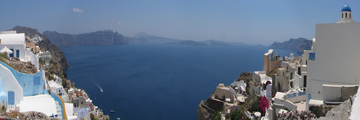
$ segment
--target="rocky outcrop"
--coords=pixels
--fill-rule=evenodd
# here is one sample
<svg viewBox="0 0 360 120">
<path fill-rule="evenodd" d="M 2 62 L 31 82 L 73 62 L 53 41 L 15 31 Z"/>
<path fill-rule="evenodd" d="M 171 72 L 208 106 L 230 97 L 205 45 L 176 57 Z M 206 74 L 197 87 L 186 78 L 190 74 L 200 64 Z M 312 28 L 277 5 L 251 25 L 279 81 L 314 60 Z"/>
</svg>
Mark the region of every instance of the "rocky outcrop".
<svg viewBox="0 0 360 120">
<path fill-rule="evenodd" d="M 31 37 L 31 38 L 35 36 L 36 35 L 40 35 L 40 34 L 37 29 L 33 29 L 28 27 L 18 26 L 16 26 L 12 28 L 12 30 L 16 30 L 18 34 L 19 33 L 25 33 L 25 35 L 27 35 Z"/>
<path fill-rule="evenodd" d="M 43 35 L 47 38 L 54 44 L 57 46 L 61 47 L 74 46 L 84 46 L 103 45 L 123 45 L 128 44 L 128 42 L 123 35 L 119 34 L 118 32 L 114 32 L 110 30 L 104 30 L 102 31 L 98 31 L 90 33 L 76 34 L 71 34 L 59 33 L 55 31 L 47 31 L 43 32 Z"/>
<path fill-rule="evenodd" d="M 198 120 L 212 120 L 216 111 L 211 108 L 207 106 L 207 102 L 203 100 L 203 102 L 202 100 L 198 106 L 198 111 L 197 111 L 198 113 L 197 118 L 198 116 Z"/>
<path fill-rule="evenodd" d="M 303 50 L 310 50 L 312 46 L 312 41 L 304 38 L 299 38 L 295 39 L 291 38 L 289 41 L 279 42 L 275 42 L 269 46 L 269 48 L 274 49 L 282 49 L 291 51 L 295 51 L 299 54 L 302 54 L 303 52 Z"/>
<path fill-rule="evenodd" d="M 58 75 L 61 77 L 66 78 L 66 74 L 63 69 L 66 69 L 70 67 L 70 65 L 67 61 L 65 55 L 61 50 L 60 48 L 53 44 L 45 37 L 40 34 L 37 29 L 34 29 L 26 27 L 19 26 L 15 26 L 12 30 L 16 30 L 18 34 L 19 33 L 26 33 L 24 34 L 29 36 L 33 36 L 37 35 L 44 39 L 36 44 L 41 48 L 42 51 L 49 51 L 51 55 L 53 58 L 52 63 L 53 63 L 50 71 L 53 71 L 51 72 Z M 61 64 L 58 64 L 59 63 Z"/>
<path fill-rule="evenodd" d="M 311 50 L 312 45 L 312 41 L 308 40 L 307 40 L 305 41 L 304 41 L 301 43 L 299 48 L 298 49 L 297 53 L 298 55 L 303 54 L 304 50 Z"/>
<path fill-rule="evenodd" d="M 349 119 L 352 105 L 351 104 L 350 100 L 347 100 L 345 101 L 341 104 L 331 109 L 331 110 L 325 113 L 327 114 L 323 117 L 320 117 L 319 120 L 342 120 Z"/>
<path fill-rule="evenodd" d="M 17 58 L 16 57 L 11 59 L 7 57 L 3 57 L 3 55 L 0 55 L 0 61 L 4 62 L 6 64 L 17 71 L 21 73 L 30 74 L 34 74 L 38 72 L 36 67 L 32 64 L 30 63 L 32 62 L 22 62 Z M 2 54 L 1 52 L 0 54 Z"/>
<path fill-rule="evenodd" d="M 0 117 L 0 119 L 5 120 L 5 119 L 7 120 L 11 120 L 15 118 L 19 119 L 28 120 L 57 120 L 59 119 L 50 117 L 43 113 L 34 111 L 25 112 L 21 113 L 17 111 L 11 111 L 4 114 L 4 115 L 9 117 Z"/>
</svg>

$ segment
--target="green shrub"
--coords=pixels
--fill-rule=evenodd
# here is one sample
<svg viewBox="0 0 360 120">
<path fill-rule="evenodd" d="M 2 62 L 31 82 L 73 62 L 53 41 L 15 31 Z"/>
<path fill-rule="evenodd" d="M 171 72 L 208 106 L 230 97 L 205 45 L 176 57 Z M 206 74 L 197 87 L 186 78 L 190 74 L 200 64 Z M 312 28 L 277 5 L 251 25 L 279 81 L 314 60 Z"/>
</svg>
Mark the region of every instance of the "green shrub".
<svg viewBox="0 0 360 120">
<path fill-rule="evenodd" d="M 0 53 L 0 57 L 7 59 L 8 59 L 8 57 L 6 53 Z"/>
<path fill-rule="evenodd" d="M 231 120 L 240 120 L 243 116 L 244 115 L 240 112 L 242 111 L 234 111 L 236 112 L 232 112 L 231 115 Z"/>
<path fill-rule="evenodd" d="M 250 112 L 253 112 L 260 111 L 259 103 L 259 99 L 254 99 L 256 100 L 252 101 L 251 106 L 249 109 Z"/>
<path fill-rule="evenodd" d="M 67 81 L 64 79 L 63 78 L 62 83 L 63 88 L 67 88 Z"/>
<path fill-rule="evenodd" d="M 222 111 L 216 111 L 216 112 L 213 119 L 216 120 L 221 120 L 221 116 L 220 112 Z"/>
<path fill-rule="evenodd" d="M 96 116 L 92 113 L 90 113 L 90 116 L 91 120 L 96 120 L 95 117 Z"/>
</svg>

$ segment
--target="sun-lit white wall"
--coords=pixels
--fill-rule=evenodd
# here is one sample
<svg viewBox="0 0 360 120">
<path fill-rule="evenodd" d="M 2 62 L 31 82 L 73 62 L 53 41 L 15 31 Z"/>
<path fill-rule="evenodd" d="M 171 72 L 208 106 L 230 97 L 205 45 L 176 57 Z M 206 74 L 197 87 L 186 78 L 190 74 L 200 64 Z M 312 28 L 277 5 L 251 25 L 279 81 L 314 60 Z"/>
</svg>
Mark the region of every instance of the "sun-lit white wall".
<svg viewBox="0 0 360 120">
<path fill-rule="evenodd" d="M 3 86 L 3 89 L 6 94 L 9 92 L 7 91 L 13 91 L 14 93 L 15 100 L 14 101 L 15 104 L 19 104 L 23 99 L 23 90 L 22 88 L 15 78 L 10 70 L 4 66 L 0 64 L 0 80 Z"/>
<path fill-rule="evenodd" d="M 315 99 L 322 100 L 323 98 L 321 93 L 323 92 L 321 87 L 323 84 L 354 85 L 358 84 L 360 81 L 360 54 L 356 53 L 360 51 L 360 23 L 354 23 L 342 23 L 320 24 L 316 24 L 316 48 L 314 48 L 315 54 L 315 61 L 308 60 L 308 64 L 307 68 L 308 72 L 308 84 L 307 90 L 311 95 L 311 99 Z"/>
</svg>

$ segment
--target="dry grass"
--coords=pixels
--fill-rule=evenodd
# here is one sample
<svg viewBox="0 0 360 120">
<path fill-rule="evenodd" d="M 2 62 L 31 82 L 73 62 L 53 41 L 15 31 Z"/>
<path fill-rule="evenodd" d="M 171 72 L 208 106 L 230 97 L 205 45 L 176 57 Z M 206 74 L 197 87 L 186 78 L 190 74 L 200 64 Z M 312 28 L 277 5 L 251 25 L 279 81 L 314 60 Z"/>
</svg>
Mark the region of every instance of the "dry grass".
<svg viewBox="0 0 360 120">
<path fill-rule="evenodd" d="M 29 74 L 34 74 L 38 72 L 35 66 L 33 65 L 29 62 L 22 62 L 17 58 L 12 58 L 12 60 L 9 60 L 8 55 L 4 53 L 0 53 L 0 61 L 4 63 L 14 69 L 22 73 Z"/>
<path fill-rule="evenodd" d="M 23 114 L 18 111 L 11 111 L 6 113 L 3 115 L 11 118 L 21 119 L 25 119 L 23 118 L 24 114 Z"/>
<path fill-rule="evenodd" d="M 8 57 L 6 53 L 0 53 L 0 61 L 13 68 L 13 66 L 9 64 L 8 63 L 9 58 Z"/>
</svg>

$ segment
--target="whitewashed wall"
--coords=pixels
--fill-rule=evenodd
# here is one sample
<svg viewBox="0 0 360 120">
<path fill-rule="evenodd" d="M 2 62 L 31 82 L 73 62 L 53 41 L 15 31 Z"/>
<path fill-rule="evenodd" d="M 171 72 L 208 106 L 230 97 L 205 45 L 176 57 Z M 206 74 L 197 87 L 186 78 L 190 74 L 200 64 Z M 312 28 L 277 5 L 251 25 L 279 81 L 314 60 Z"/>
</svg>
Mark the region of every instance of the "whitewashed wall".
<svg viewBox="0 0 360 120">
<path fill-rule="evenodd" d="M 4 66 L 0 64 L 0 80 L 3 86 L 3 89 L 6 94 L 8 94 L 8 91 L 14 91 L 15 95 L 15 104 L 19 104 L 23 99 L 23 90 L 19 83 L 17 81 L 9 69 Z"/>
</svg>

